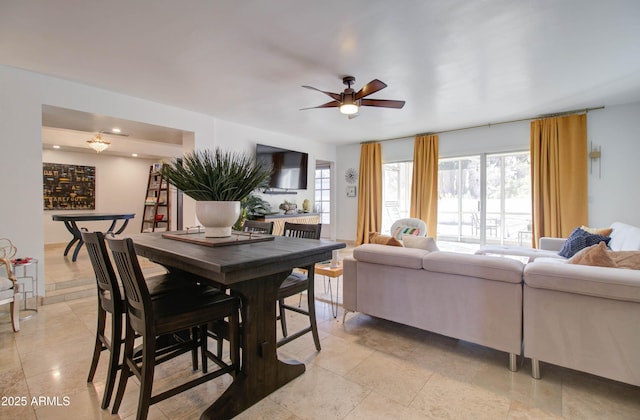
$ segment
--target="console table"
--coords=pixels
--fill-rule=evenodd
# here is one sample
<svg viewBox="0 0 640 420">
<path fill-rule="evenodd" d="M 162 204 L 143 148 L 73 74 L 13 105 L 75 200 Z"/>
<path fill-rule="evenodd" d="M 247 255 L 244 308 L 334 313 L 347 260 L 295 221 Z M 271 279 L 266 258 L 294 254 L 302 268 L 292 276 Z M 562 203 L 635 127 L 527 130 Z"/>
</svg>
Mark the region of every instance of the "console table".
<svg viewBox="0 0 640 420">
<path fill-rule="evenodd" d="M 299 213 L 295 214 L 277 214 L 267 215 L 256 218 L 256 220 L 263 221 L 274 221 L 273 235 L 279 236 L 283 236 L 285 222 L 307 224 L 316 224 L 320 223 L 320 215 L 316 213 Z"/>
<path fill-rule="evenodd" d="M 111 221 L 111 225 L 105 232 L 114 232 L 114 234 L 119 234 L 123 232 L 129 221 L 135 217 L 135 213 L 78 213 L 74 214 L 58 214 L 52 216 L 52 220 L 64 222 L 66 229 L 74 236 L 67 245 L 64 252 L 66 257 L 73 244 L 77 242 L 71 261 L 75 262 L 80 249 L 84 243 L 82 239 L 80 228 L 77 226 L 77 222 L 84 221 Z M 122 225 L 116 232 L 115 228 L 118 220 L 124 220 Z"/>
</svg>

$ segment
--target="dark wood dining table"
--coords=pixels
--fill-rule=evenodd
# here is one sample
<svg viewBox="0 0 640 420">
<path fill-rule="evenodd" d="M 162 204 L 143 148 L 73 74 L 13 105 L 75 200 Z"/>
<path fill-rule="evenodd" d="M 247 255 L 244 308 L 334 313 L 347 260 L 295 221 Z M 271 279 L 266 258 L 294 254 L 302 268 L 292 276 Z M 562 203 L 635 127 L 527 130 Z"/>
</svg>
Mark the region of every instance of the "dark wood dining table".
<svg viewBox="0 0 640 420">
<path fill-rule="evenodd" d="M 129 220 L 135 218 L 135 213 L 71 213 L 69 214 L 57 214 L 52 216 L 52 221 L 62 221 L 67 229 L 73 236 L 63 252 L 66 257 L 73 244 L 77 242 L 76 248 L 74 250 L 72 258 L 72 262 L 76 262 L 79 251 L 84 243 L 82 239 L 81 231 L 77 224 L 78 222 L 89 221 L 111 221 L 109 228 L 103 232 L 112 232 L 116 234 L 122 233 L 128 224 Z M 115 230 L 116 224 L 121 219 L 123 222 L 119 229 Z"/>
<path fill-rule="evenodd" d="M 241 298 L 243 334 L 241 340 L 242 349 L 241 370 L 227 390 L 202 414 L 201 419 L 225 419 L 233 417 L 305 372 L 305 364 L 294 361 L 280 361 L 277 356 L 276 337 L 276 304 L 278 290 L 282 282 L 295 267 L 305 267 L 331 258 L 332 250 L 344 248 L 346 244 L 325 240 L 315 240 L 274 236 L 273 240 L 213 247 L 166 238 L 160 233 L 131 234 L 137 254 L 166 267 L 170 271 L 180 270 L 198 275 L 210 280 L 212 284 L 225 287 Z"/>
</svg>

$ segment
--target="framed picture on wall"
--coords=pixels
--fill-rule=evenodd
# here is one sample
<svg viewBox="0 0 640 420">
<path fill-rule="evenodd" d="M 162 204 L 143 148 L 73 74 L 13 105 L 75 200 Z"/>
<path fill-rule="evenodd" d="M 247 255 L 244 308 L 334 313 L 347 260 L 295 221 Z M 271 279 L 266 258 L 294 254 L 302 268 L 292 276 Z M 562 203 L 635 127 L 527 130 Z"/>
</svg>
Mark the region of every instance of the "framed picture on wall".
<svg viewBox="0 0 640 420">
<path fill-rule="evenodd" d="M 347 197 L 356 197 L 357 193 L 357 191 L 356 186 L 347 186 L 346 189 L 346 193 Z"/>
<path fill-rule="evenodd" d="M 90 166 L 74 165 L 51 163 L 43 163 L 43 202 L 44 210 L 95 210 L 95 166 Z"/>
</svg>

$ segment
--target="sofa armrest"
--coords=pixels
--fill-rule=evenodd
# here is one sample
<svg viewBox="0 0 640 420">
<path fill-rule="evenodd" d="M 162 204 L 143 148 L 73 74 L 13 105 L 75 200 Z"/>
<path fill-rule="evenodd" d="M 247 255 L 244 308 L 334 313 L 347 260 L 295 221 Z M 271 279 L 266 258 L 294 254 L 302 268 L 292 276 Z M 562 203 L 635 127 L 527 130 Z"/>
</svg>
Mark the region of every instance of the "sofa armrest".
<svg viewBox="0 0 640 420">
<path fill-rule="evenodd" d="M 562 248 L 566 240 L 566 238 L 542 237 L 539 240 L 539 249 L 543 250 L 556 251 L 560 251 Z"/>
</svg>

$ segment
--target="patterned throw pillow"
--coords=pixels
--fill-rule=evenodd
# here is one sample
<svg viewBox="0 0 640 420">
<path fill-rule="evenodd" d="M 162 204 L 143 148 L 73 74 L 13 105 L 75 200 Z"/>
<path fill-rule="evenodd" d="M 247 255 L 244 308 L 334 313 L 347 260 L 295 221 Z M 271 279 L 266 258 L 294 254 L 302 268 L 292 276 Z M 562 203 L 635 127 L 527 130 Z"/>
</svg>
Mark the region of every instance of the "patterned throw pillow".
<svg viewBox="0 0 640 420">
<path fill-rule="evenodd" d="M 578 227 L 574 229 L 570 236 L 565 242 L 559 253 L 559 255 L 569 259 L 579 251 L 587 247 L 597 244 L 602 241 L 607 245 L 611 239 L 610 237 L 596 234 L 592 234 Z"/>
<path fill-rule="evenodd" d="M 377 232 L 371 232 L 369 235 L 369 243 L 376 244 L 402 247 L 404 245 L 394 237 L 386 235 L 382 235 Z"/>
<path fill-rule="evenodd" d="M 403 235 L 412 235 L 416 236 L 420 235 L 420 229 L 415 227 L 405 226 L 399 226 L 393 233 L 393 237 L 394 237 L 399 240 L 402 240 Z"/>
</svg>

